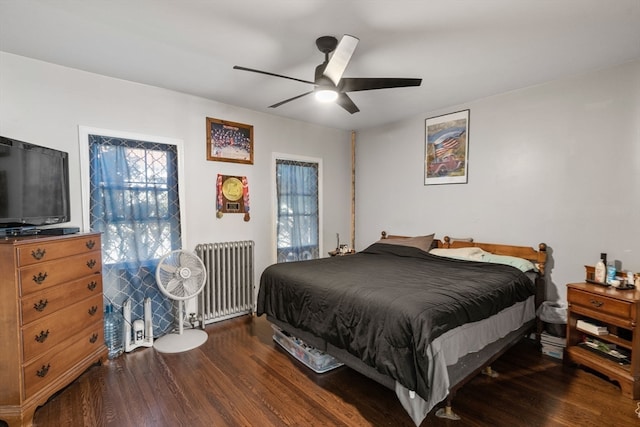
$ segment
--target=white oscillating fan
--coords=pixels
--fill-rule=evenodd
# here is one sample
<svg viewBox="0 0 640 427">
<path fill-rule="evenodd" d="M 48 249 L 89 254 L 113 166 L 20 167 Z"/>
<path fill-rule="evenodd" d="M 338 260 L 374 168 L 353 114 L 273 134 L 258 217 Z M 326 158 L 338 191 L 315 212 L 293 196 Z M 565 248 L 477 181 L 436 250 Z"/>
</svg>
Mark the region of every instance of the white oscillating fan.
<svg viewBox="0 0 640 427">
<path fill-rule="evenodd" d="M 178 301 L 178 332 L 171 332 L 156 340 L 153 345 L 156 350 L 163 353 L 176 353 L 191 350 L 205 343 L 208 337 L 207 333 L 200 329 L 183 329 L 183 308 L 185 301 L 194 297 L 203 290 L 206 280 L 206 270 L 204 264 L 195 254 L 182 250 L 176 250 L 164 255 L 160 260 L 156 272 L 156 279 L 160 291 L 169 298 Z"/>
</svg>

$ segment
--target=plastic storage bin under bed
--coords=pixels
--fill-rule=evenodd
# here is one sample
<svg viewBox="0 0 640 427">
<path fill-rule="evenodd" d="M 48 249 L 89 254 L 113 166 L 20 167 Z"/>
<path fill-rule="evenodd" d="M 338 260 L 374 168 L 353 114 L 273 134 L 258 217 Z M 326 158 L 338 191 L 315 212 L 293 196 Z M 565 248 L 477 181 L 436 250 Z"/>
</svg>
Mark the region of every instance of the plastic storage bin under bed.
<svg viewBox="0 0 640 427">
<path fill-rule="evenodd" d="M 272 323 L 272 327 L 274 331 L 273 340 L 294 357 L 312 370 L 317 373 L 324 373 L 343 365 L 333 357 L 315 348 L 308 345 L 301 340 L 292 336 Z"/>
</svg>

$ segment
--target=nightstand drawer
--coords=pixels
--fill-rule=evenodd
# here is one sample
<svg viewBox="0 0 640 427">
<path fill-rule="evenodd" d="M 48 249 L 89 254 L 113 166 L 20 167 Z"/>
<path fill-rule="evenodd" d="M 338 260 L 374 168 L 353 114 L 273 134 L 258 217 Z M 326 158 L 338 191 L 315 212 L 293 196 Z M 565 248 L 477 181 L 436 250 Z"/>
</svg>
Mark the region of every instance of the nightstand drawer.
<svg viewBox="0 0 640 427">
<path fill-rule="evenodd" d="M 568 291 L 568 301 L 570 305 L 579 305 L 597 312 L 614 316 L 623 319 L 632 319 L 632 314 L 633 304 L 628 302 L 615 299 L 604 296 L 569 288 Z"/>
</svg>

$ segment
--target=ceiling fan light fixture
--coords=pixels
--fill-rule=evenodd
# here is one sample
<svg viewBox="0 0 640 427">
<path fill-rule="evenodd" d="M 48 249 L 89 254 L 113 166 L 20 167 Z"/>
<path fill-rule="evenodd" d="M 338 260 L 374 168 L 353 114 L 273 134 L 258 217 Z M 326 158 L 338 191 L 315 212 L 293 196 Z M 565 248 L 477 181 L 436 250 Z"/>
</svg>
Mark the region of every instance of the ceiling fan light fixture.
<svg viewBox="0 0 640 427">
<path fill-rule="evenodd" d="M 305 80 L 275 73 L 238 66 L 232 68 L 296 81 L 315 86 L 311 90 L 268 106 L 274 108 L 314 93 L 317 102 L 329 103 L 334 102 L 349 113 L 353 114 L 360 111 L 348 94 L 350 92 L 414 86 L 421 86 L 421 78 L 343 78 L 343 74 L 353 54 L 358 43 L 358 38 L 350 35 L 344 35 L 339 43 L 334 36 L 321 36 L 316 41 L 316 45 L 325 57 L 324 62 L 315 67 L 314 81 Z"/>
<path fill-rule="evenodd" d="M 333 102 L 338 98 L 338 94 L 337 91 L 330 89 L 320 89 L 315 91 L 315 96 L 318 101 L 325 103 Z"/>
</svg>

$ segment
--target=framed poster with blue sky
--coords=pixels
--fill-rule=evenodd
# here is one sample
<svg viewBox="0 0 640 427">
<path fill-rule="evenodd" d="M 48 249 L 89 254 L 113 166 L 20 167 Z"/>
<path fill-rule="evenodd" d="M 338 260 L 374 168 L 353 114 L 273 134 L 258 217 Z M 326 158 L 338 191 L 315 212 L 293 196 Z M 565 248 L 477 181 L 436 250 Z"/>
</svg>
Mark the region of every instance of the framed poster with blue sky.
<svg viewBox="0 0 640 427">
<path fill-rule="evenodd" d="M 468 183 L 468 175 L 469 121 L 470 115 L 470 109 L 426 119 L 425 128 L 425 185 L 442 184 Z"/>
</svg>

